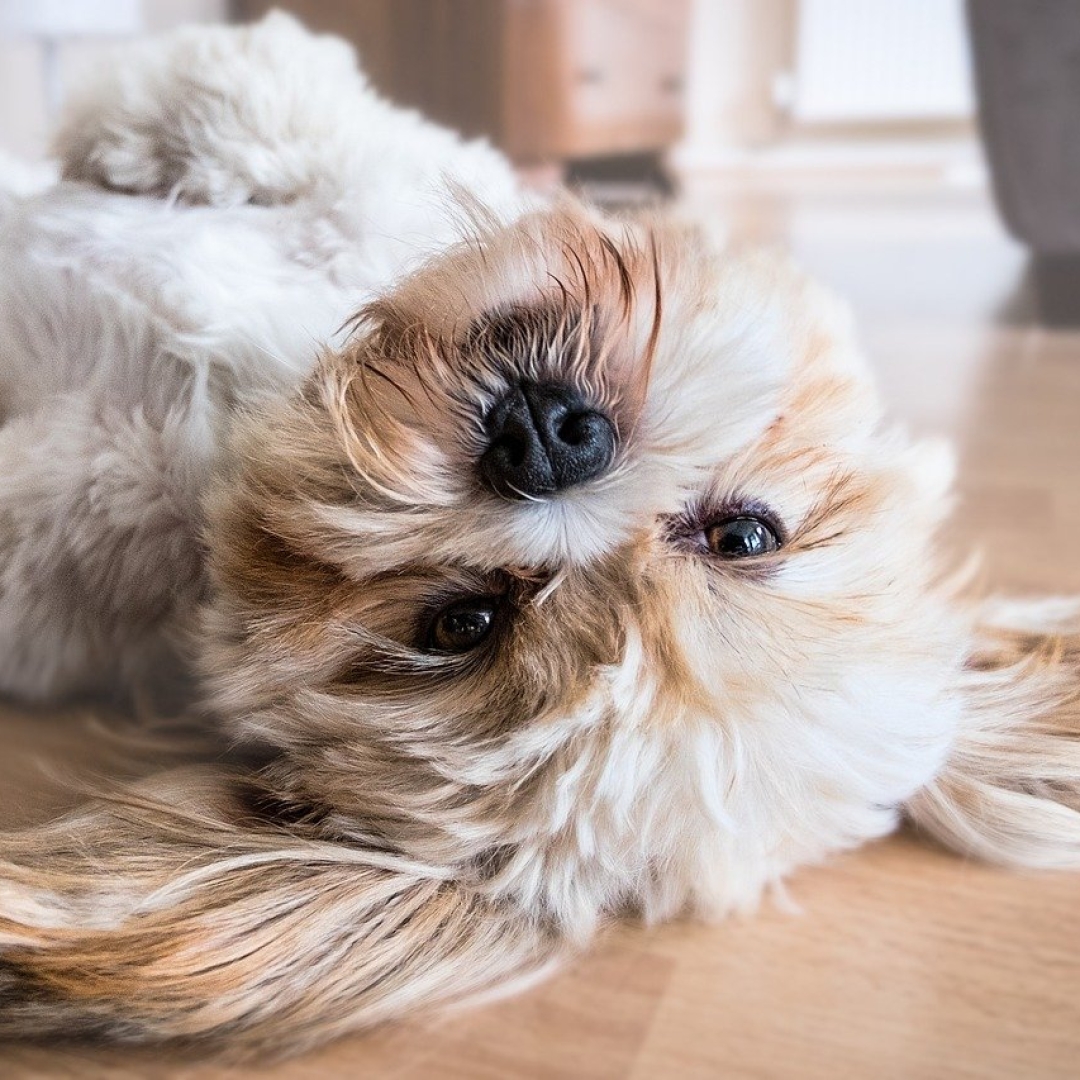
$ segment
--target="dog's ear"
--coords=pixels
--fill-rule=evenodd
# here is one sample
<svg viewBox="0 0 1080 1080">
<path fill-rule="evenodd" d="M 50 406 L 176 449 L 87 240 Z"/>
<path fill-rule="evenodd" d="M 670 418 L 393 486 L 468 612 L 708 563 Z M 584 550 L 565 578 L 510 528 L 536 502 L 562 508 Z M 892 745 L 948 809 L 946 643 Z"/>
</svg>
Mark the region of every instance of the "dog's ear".
<svg viewBox="0 0 1080 1080">
<path fill-rule="evenodd" d="M 1000 863 L 1037 868 L 1080 868 L 1080 603 L 1073 601 L 984 605 L 961 682 L 962 710 L 960 724 L 943 771 L 906 807 L 912 822 L 952 848 Z"/>
<path fill-rule="evenodd" d="M 268 825 L 252 807 L 239 780 L 223 772 L 189 768 L 117 794 L 59 822 L 0 838 L 0 1036 L 102 1034 L 127 1040 L 218 1041 L 228 1036 L 230 1053 L 288 1052 L 422 1008 L 515 987 L 551 962 L 556 948 L 543 929 L 520 913 L 499 906 L 440 871 L 392 854 L 313 838 L 302 825 Z"/>
</svg>

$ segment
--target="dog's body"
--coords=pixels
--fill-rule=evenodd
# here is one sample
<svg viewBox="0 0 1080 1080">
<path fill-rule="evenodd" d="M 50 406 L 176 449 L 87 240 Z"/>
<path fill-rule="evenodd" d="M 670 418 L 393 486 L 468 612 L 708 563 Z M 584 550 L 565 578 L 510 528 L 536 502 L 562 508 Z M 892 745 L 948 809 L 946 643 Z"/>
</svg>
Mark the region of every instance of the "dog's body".
<svg viewBox="0 0 1080 1080">
<path fill-rule="evenodd" d="M 103 70 L 76 100 L 59 139 L 65 182 L 27 200 L 0 196 L 0 381 L 4 539 L 0 608 L 0 690 L 35 699 L 127 687 L 159 696 L 172 671 L 183 666 L 177 635 L 187 629 L 203 587 L 199 505 L 231 412 L 296 386 L 355 310 L 424 258 L 462 238 L 469 226 L 449 189 L 511 217 L 525 202 L 505 161 L 485 145 L 468 143 L 382 101 L 366 86 L 343 42 L 304 34 L 282 16 L 249 31 L 201 28 L 127 51 L 120 67 Z"/>
<path fill-rule="evenodd" d="M 7 690 L 37 696 L 94 686 L 99 675 L 146 681 L 201 607 L 197 663 L 209 700 L 232 736 L 269 758 L 258 770 L 181 772 L 50 827 L 4 839 L 0 894 L 0 1020 L 8 1031 L 97 1030 L 135 1038 L 245 1037 L 247 1044 L 299 1045 L 532 973 L 624 910 L 652 919 L 745 907 L 794 867 L 890 831 L 904 812 L 961 849 L 1031 866 L 1080 863 L 1080 761 L 1075 636 L 1064 606 L 993 612 L 960 602 L 935 546 L 951 478 L 948 456 L 886 429 L 842 310 L 775 259 L 713 254 L 667 224 L 619 227 L 568 201 L 531 209 L 501 160 L 369 99 L 334 44 L 316 44 L 280 17 L 249 31 L 207 31 L 124 71 L 67 127 L 65 173 L 79 180 L 9 212 L 0 323 L 7 393 L 2 680 Z M 276 49 L 327 74 L 262 99 L 241 78 Z M 364 306 L 315 367 L 311 346 Z M 459 212 L 416 190 L 443 175 Z M 379 118 L 379 152 L 357 148 L 366 116 Z M 209 56 L 208 91 L 189 69 Z M 63 362 L 41 373 L 49 342 Z"/>
</svg>

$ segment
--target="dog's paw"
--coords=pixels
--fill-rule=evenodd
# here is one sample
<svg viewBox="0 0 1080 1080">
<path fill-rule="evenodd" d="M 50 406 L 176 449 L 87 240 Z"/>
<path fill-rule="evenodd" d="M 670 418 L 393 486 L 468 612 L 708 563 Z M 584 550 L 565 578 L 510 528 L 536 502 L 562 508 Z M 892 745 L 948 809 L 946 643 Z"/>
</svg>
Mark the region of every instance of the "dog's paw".
<svg viewBox="0 0 1080 1080">
<path fill-rule="evenodd" d="M 76 93 L 55 142 L 64 177 L 124 192 L 176 197 L 188 202 L 221 205 L 281 203 L 300 197 L 323 177 L 334 174 L 335 156 L 346 150 L 366 88 L 350 47 L 339 39 L 310 34 L 294 18 L 275 11 L 258 23 L 244 27 L 190 27 L 170 35 L 120 50 L 113 64 L 99 69 Z"/>
</svg>

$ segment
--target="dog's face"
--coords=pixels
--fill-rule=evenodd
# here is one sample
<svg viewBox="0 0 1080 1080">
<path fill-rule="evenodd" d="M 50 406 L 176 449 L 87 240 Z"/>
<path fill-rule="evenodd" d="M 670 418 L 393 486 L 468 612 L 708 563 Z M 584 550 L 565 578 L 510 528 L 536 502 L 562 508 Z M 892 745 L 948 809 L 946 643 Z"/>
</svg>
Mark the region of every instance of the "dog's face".
<svg viewBox="0 0 1080 1080">
<path fill-rule="evenodd" d="M 573 920 L 603 892 L 660 914 L 687 903 L 738 904 L 791 865 L 890 828 L 897 807 L 939 765 L 955 712 L 949 701 L 962 638 L 941 594 L 934 538 L 950 476 L 944 455 L 880 432 L 874 396 L 834 303 L 777 260 L 714 255 L 660 227 L 613 230 L 568 205 L 486 233 L 430 265 L 361 315 L 348 347 L 324 360 L 299 396 L 244 423 L 230 471 L 212 497 L 210 535 L 217 596 L 209 610 L 206 665 L 223 710 L 240 718 L 240 733 L 280 750 L 274 782 L 336 830 L 472 872 L 491 887 L 537 891 Z"/>
</svg>

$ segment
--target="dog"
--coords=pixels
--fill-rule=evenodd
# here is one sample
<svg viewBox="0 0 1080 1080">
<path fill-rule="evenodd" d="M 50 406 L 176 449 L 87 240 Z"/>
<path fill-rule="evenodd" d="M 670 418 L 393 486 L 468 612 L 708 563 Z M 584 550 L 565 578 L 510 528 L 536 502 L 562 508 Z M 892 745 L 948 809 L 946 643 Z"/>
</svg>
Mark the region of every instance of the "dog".
<svg viewBox="0 0 1080 1080">
<path fill-rule="evenodd" d="M 957 851 L 1015 866 L 1080 866 L 1080 620 L 1075 603 L 981 601 L 941 549 L 953 471 L 947 447 L 915 442 L 885 422 L 845 307 L 778 257 L 718 250 L 661 216 L 620 224 L 568 196 L 527 196 L 500 155 L 382 102 L 365 86 L 347 47 L 275 14 L 253 27 L 192 29 L 130 50 L 76 100 L 58 137 L 63 183 L 2 204 L 0 334 L 3 380 L 0 684 L 8 694 L 40 701 L 123 686 L 141 700 L 194 691 L 233 747 L 232 755 L 121 786 L 62 819 L 0 836 L 0 1032 L 222 1045 L 247 1054 L 293 1051 L 426 1008 L 520 987 L 583 948 L 616 916 L 656 921 L 745 910 L 792 871 L 891 832 L 903 818 Z"/>
</svg>

